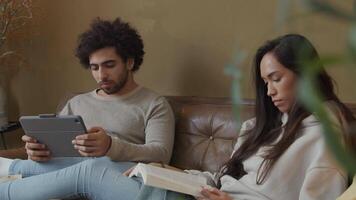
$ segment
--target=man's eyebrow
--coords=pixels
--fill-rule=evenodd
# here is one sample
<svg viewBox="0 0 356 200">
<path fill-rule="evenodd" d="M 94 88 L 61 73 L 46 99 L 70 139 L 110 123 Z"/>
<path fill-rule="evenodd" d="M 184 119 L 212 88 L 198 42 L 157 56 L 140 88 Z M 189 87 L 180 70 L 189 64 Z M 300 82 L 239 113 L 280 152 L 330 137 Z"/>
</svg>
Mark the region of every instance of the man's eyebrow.
<svg viewBox="0 0 356 200">
<path fill-rule="evenodd" d="M 93 65 L 93 66 L 101 64 L 100 65 L 106 64 L 111 62 L 115 62 L 115 60 L 111 59 L 113 60 L 107 60 L 103 62 L 98 64 L 96 63 L 91 63 L 88 65 Z"/>
</svg>

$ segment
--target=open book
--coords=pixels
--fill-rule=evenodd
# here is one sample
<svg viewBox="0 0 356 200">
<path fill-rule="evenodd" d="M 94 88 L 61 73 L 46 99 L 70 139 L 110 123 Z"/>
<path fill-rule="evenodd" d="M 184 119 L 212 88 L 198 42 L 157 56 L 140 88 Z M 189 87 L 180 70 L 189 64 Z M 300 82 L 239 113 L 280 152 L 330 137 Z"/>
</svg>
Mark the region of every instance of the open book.
<svg viewBox="0 0 356 200">
<path fill-rule="evenodd" d="M 144 185 L 147 185 L 160 188 L 178 192 L 187 194 L 195 196 L 201 196 L 200 193 L 202 186 L 208 187 L 206 178 L 177 171 L 169 169 L 158 167 L 143 163 L 139 163 L 133 170 L 130 174 L 129 177 L 135 176 L 142 177 Z"/>
</svg>

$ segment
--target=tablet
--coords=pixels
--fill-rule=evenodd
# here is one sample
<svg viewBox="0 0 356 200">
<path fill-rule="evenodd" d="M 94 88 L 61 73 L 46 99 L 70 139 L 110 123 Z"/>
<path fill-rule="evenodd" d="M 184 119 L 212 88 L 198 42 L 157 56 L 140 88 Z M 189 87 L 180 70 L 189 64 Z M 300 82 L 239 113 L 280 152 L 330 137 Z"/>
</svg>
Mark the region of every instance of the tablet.
<svg viewBox="0 0 356 200">
<path fill-rule="evenodd" d="M 64 115 L 46 114 L 42 114 L 38 116 L 22 116 L 19 120 L 23 129 L 25 134 L 36 139 L 41 143 L 46 145 L 50 151 L 52 157 L 74 157 L 81 156 L 72 144 L 72 140 L 78 135 L 86 133 L 86 128 L 81 117 L 74 115 Z"/>
</svg>

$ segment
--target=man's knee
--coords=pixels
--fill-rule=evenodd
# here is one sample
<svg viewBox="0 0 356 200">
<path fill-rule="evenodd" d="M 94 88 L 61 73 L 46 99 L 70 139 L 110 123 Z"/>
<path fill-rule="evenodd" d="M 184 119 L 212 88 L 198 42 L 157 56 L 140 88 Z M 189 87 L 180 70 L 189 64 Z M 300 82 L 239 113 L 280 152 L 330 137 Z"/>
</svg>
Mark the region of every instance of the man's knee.
<svg viewBox="0 0 356 200">
<path fill-rule="evenodd" d="M 136 163 L 132 162 L 116 162 L 107 157 L 99 157 L 101 158 L 96 158 L 85 160 L 87 161 L 82 162 L 82 166 L 88 169 L 99 171 L 101 170 L 112 169 L 120 173 L 124 173 L 127 170 L 136 165 Z"/>
<path fill-rule="evenodd" d="M 95 158 L 86 160 L 81 163 L 81 165 L 86 167 L 86 168 L 90 167 L 88 168 L 93 168 L 97 169 L 98 168 L 107 167 L 111 165 L 112 165 L 112 161 L 107 157 L 101 157 L 99 158 Z"/>
</svg>

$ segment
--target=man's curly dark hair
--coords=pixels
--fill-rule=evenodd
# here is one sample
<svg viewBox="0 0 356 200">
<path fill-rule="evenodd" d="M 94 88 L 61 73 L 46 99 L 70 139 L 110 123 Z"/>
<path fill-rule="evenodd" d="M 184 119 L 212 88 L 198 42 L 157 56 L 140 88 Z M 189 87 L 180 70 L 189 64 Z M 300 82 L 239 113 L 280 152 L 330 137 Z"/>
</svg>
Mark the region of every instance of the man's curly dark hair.
<svg viewBox="0 0 356 200">
<path fill-rule="evenodd" d="M 76 51 L 76 55 L 79 59 L 81 64 L 86 68 L 89 68 L 89 56 L 97 50 L 108 47 L 114 47 L 116 50 L 116 52 L 123 60 L 125 62 L 130 58 L 134 59 L 134 65 L 131 71 L 137 71 L 142 63 L 143 62 L 144 50 L 143 51 L 144 46 L 141 37 L 136 30 L 132 27 L 126 22 L 124 22 L 119 18 L 117 18 L 113 21 L 109 21 L 96 18 L 91 24 L 90 29 L 80 35 L 78 39 L 78 45 Z"/>
</svg>

